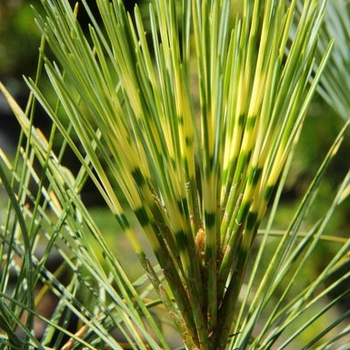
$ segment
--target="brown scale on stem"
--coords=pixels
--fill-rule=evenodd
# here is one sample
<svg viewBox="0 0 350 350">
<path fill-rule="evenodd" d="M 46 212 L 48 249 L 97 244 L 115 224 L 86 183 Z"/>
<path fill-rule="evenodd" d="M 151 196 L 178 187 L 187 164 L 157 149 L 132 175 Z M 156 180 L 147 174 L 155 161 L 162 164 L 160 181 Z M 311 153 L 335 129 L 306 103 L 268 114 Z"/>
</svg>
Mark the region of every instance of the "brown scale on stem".
<svg viewBox="0 0 350 350">
<path fill-rule="evenodd" d="M 196 249 L 197 247 L 197 252 L 203 263 L 205 260 L 205 250 L 206 240 L 206 236 L 205 232 L 203 228 L 200 228 L 197 233 L 195 239 Z"/>
</svg>

